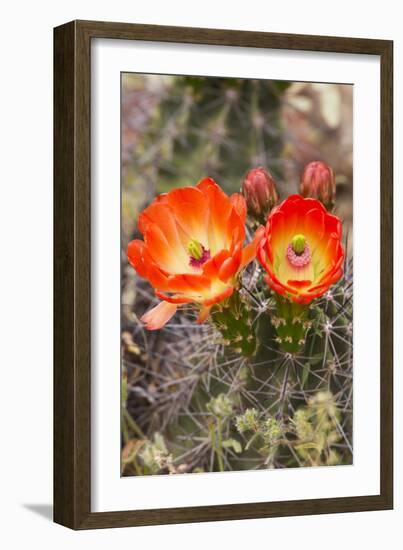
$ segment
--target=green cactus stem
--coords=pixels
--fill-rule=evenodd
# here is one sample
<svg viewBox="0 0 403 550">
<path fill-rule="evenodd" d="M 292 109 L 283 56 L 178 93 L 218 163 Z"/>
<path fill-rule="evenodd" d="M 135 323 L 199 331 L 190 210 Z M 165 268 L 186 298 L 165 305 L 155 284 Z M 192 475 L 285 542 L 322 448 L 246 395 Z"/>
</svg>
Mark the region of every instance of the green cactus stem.
<svg viewBox="0 0 403 550">
<path fill-rule="evenodd" d="M 255 328 L 253 324 L 252 310 L 246 298 L 239 292 L 234 292 L 227 300 L 213 307 L 211 314 L 211 318 L 214 325 L 222 335 L 224 340 L 224 344 L 243 356 L 251 356 L 255 354 L 257 346 Z"/>
<path fill-rule="evenodd" d="M 275 159 L 271 168 L 274 178 L 282 178 L 281 154 L 283 145 L 280 116 L 281 92 L 289 86 L 287 82 L 225 78 L 185 77 L 173 78 L 168 94 L 163 98 L 150 123 L 144 141 L 135 149 L 133 163 L 144 172 L 145 166 L 150 166 L 151 179 L 155 181 L 157 193 L 166 192 L 174 186 L 188 185 L 207 175 L 217 180 L 227 193 L 237 191 L 244 175 L 253 166 L 268 164 L 270 160 Z"/>
<path fill-rule="evenodd" d="M 276 340 L 282 350 L 294 354 L 299 352 L 305 346 L 307 332 L 312 324 L 309 318 L 309 308 L 307 305 L 295 303 L 279 295 L 276 295 L 276 302 L 277 306 L 275 315 L 271 317 L 271 322 L 276 330 L 277 336 Z"/>
</svg>

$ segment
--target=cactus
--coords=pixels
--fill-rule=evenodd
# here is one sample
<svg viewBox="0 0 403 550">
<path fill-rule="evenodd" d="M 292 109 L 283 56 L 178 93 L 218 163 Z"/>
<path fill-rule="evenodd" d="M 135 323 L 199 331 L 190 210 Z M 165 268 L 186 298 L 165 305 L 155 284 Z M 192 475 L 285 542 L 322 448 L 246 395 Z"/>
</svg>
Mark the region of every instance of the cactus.
<svg viewBox="0 0 403 550">
<path fill-rule="evenodd" d="M 149 283 L 125 269 L 122 321 L 123 394 L 122 407 L 122 475 L 144 475 L 350 464 L 352 459 L 352 259 L 346 258 L 342 278 L 308 306 L 297 304 L 271 291 L 265 281 L 265 270 L 255 261 L 241 275 L 237 289 L 228 299 L 213 306 L 208 321 L 200 325 L 195 323 L 198 311 L 192 306 L 182 306 L 168 324 L 158 331 L 147 331 L 139 320 L 140 315 L 157 302 Z M 164 192 L 174 186 L 190 185 L 206 174 L 216 178 L 228 193 L 238 190 L 246 172 L 253 166 L 262 165 L 280 182 L 279 192 L 283 196 L 281 151 L 283 147 L 279 116 L 280 93 L 288 84 L 263 81 L 185 77 L 176 79 L 152 119 L 146 136 L 135 148 L 131 169 L 152 181 L 151 194 Z M 255 227 L 256 220 L 249 218 L 249 228 Z"/>
<path fill-rule="evenodd" d="M 263 343 L 254 355 L 242 354 L 232 346 L 225 345 L 219 321 L 225 313 L 226 306 L 212 315 L 212 322 L 199 325 L 194 323 L 196 313 L 191 308 L 182 310 L 171 323 L 156 333 L 145 331 L 136 318 L 125 317 L 124 325 L 125 333 L 130 333 L 139 350 L 126 338 L 123 342 L 127 400 L 126 416 L 136 424 L 126 423 L 127 441 L 153 442 L 155 431 L 163 434 L 166 451 L 160 465 L 142 465 L 141 448 L 131 463 L 125 465 L 124 475 L 143 475 L 147 473 L 190 472 L 343 464 L 352 462 L 352 264 L 350 260 L 345 262 L 345 276 L 309 309 L 310 326 L 306 328 L 306 341 L 296 352 L 285 350 L 279 342 L 276 330 L 268 321 L 277 307 L 278 298 L 261 285 L 261 268 L 256 266 L 244 274 L 242 302 L 252 323 L 250 334 L 266 334 Z M 323 394 L 336 412 L 324 422 L 315 418 L 314 410 L 323 399 Z M 139 294 L 151 302 L 153 298 L 145 282 L 138 280 Z M 256 426 L 249 432 L 240 426 L 248 422 Z M 303 431 L 304 420 L 309 433 Z"/>
<path fill-rule="evenodd" d="M 245 356 L 252 356 L 256 351 L 257 343 L 255 329 L 253 325 L 252 308 L 245 296 L 238 292 L 234 292 L 226 301 L 218 304 L 214 307 L 211 313 L 212 322 L 224 338 L 223 345 L 233 348 L 234 351 Z"/>
<path fill-rule="evenodd" d="M 239 189 L 241 178 L 252 165 L 270 165 L 274 177 L 281 178 L 282 163 L 279 159 L 282 145 L 279 111 L 281 94 L 288 86 L 288 82 L 261 80 L 248 80 L 228 78 L 176 77 L 155 113 L 146 137 L 135 149 L 132 164 L 136 169 L 148 174 L 153 170 L 157 194 L 172 189 L 172 184 L 178 187 L 188 185 L 207 174 L 221 182 L 225 191 L 229 193 Z"/>
<path fill-rule="evenodd" d="M 276 329 L 277 335 L 276 341 L 279 343 L 283 350 L 292 353 L 296 353 L 305 345 L 306 335 L 311 325 L 309 318 L 309 308 L 305 305 L 298 304 L 280 296 L 276 296 L 276 315 L 271 316 L 271 322 Z"/>
</svg>

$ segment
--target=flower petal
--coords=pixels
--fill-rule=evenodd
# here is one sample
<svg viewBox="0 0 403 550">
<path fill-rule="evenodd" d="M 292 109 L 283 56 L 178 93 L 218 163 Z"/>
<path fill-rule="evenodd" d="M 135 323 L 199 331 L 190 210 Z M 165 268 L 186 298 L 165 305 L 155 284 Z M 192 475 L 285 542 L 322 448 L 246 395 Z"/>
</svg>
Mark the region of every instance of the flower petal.
<svg viewBox="0 0 403 550">
<path fill-rule="evenodd" d="M 163 301 L 156 306 L 152 309 L 147 312 L 141 317 L 141 321 L 143 322 L 147 330 L 156 330 L 161 328 L 172 318 L 175 313 L 177 309 L 177 305 L 173 304 Z"/>
<path fill-rule="evenodd" d="M 208 223 L 208 205 L 207 200 L 203 193 L 198 188 L 192 187 L 185 187 L 171 190 L 167 195 L 167 203 L 173 212 L 177 222 L 180 227 L 185 233 L 188 240 L 194 239 L 201 243 L 205 248 L 209 248 L 208 243 L 207 227 Z"/>
<path fill-rule="evenodd" d="M 206 299 L 202 302 L 204 306 L 211 306 L 229 297 L 233 293 L 234 289 L 234 287 L 227 287 L 225 290 L 211 298 Z"/>
<path fill-rule="evenodd" d="M 199 313 L 197 320 L 197 323 L 201 324 L 202 323 L 207 319 L 210 313 L 211 307 L 212 306 L 202 306 Z"/>
<path fill-rule="evenodd" d="M 230 257 L 225 260 L 224 261 L 221 266 L 218 273 L 219 279 L 224 282 L 226 282 L 231 276 L 235 275 L 239 268 L 240 264 L 240 263 L 235 261 L 234 257 Z"/>
<path fill-rule="evenodd" d="M 145 245 L 143 241 L 139 240 L 133 240 L 128 244 L 127 253 L 128 258 L 129 262 L 141 277 L 146 277 L 147 271 L 147 267 L 143 261 L 143 252 Z"/>
<path fill-rule="evenodd" d="M 239 193 L 235 193 L 230 196 L 230 200 L 242 222 L 245 223 L 247 213 L 247 209 L 246 202 L 243 196 Z"/>
<path fill-rule="evenodd" d="M 333 233 L 335 233 L 339 239 L 341 238 L 342 234 L 342 225 L 340 219 L 336 216 L 329 213 L 327 213 L 325 223 L 326 221 L 326 232 Z"/>
<path fill-rule="evenodd" d="M 148 252 L 156 264 L 157 264 L 168 272 L 173 273 L 180 273 L 186 271 L 188 268 L 188 257 L 183 255 L 183 246 L 175 246 L 175 243 L 169 243 L 161 228 L 155 223 L 153 223 L 148 225 L 144 238 L 147 249 Z"/>
<path fill-rule="evenodd" d="M 218 278 L 218 273 L 220 268 L 222 264 L 226 259 L 230 257 L 230 252 L 226 249 L 221 250 L 209 260 L 203 264 L 202 268 L 203 270 L 203 274 L 211 279 Z"/>
<path fill-rule="evenodd" d="M 167 203 L 163 201 L 155 201 L 149 206 L 139 215 L 138 226 L 143 235 L 145 234 L 150 226 L 155 224 L 160 228 L 170 246 L 175 252 L 175 254 L 180 256 L 182 262 L 186 262 L 187 256 L 186 247 L 189 241 L 189 240 L 186 234 L 176 222 L 173 212 Z"/>
<path fill-rule="evenodd" d="M 287 284 L 298 289 L 303 288 L 309 287 L 312 283 L 312 281 L 310 280 L 289 280 L 288 279 Z"/>
<path fill-rule="evenodd" d="M 201 190 L 208 202 L 208 211 L 209 215 L 208 220 L 208 247 L 213 255 L 222 249 L 229 248 L 233 235 L 234 230 L 237 228 L 239 234 L 239 226 L 243 225 L 241 220 L 229 198 L 211 178 L 207 178 L 199 183 L 197 188 Z M 227 222 L 231 219 L 231 223 Z"/>
<path fill-rule="evenodd" d="M 161 292 L 157 290 L 155 292 L 156 296 L 163 300 L 172 304 L 180 304 L 191 303 L 193 300 L 190 298 L 178 294 L 170 296 Z"/>
<path fill-rule="evenodd" d="M 265 228 L 261 225 L 257 230 L 252 241 L 244 248 L 242 252 L 241 267 L 242 268 L 249 264 L 249 263 L 255 259 L 257 253 L 257 249 L 261 241 L 265 234 Z"/>
<path fill-rule="evenodd" d="M 169 287 L 170 291 L 175 292 L 187 293 L 191 294 L 207 292 L 210 288 L 211 283 L 210 279 L 203 274 L 186 274 L 180 274 L 169 277 L 168 282 Z"/>
</svg>

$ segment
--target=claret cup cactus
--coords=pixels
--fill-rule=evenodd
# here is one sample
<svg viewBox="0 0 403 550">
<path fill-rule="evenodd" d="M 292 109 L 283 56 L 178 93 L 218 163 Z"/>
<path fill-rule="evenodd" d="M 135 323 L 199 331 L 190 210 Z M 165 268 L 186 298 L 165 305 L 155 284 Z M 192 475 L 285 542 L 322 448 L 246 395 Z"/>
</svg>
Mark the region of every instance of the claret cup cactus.
<svg viewBox="0 0 403 550">
<path fill-rule="evenodd" d="M 245 234 L 246 204 L 243 197 L 236 193 L 229 198 L 211 178 L 205 178 L 195 186 L 176 189 L 158 197 L 139 217 L 139 228 L 145 240 L 133 240 L 128 247 L 128 260 L 137 272 L 148 280 L 162 302 L 141 318 L 148 329 L 155 330 L 164 326 L 175 313 L 178 305 L 192 303 L 199 308 L 198 322 L 204 322 L 209 316 L 212 307 L 225 302 L 223 306 L 215 307 L 221 313 L 220 320 L 222 328 L 225 322 L 244 321 L 242 301 L 229 299 L 233 293 L 239 289 L 241 271 L 256 257 L 256 251 L 263 228 L 259 229 L 250 243 L 244 246 Z M 230 331 L 236 335 L 231 339 L 230 344 L 242 334 L 238 329 Z M 228 310 L 227 315 L 222 319 L 224 308 Z"/>
<path fill-rule="evenodd" d="M 140 427 L 127 412 L 123 424 L 128 434 L 135 434 L 136 443 L 124 466 L 135 474 L 184 472 L 335 464 L 351 462 L 351 413 L 352 303 L 352 264 L 346 257 L 342 241 L 342 221 L 328 210 L 334 205 L 333 172 L 323 164 L 314 163 L 304 170 L 302 194 L 292 194 L 280 202 L 276 184 L 269 171 L 261 167 L 249 170 L 242 184 L 242 192 L 228 196 L 213 178 L 205 177 L 194 186 L 181 187 L 158 196 L 138 217 L 138 227 L 143 238 L 130 241 L 127 251 L 129 263 L 154 292 L 157 303 L 142 315 L 137 331 L 170 331 L 169 349 L 162 351 L 168 366 L 159 379 L 147 381 L 155 386 L 152 395 L 144 384 L 144 393 L 152 404 L 152 417 L 145 417 L 143 407 L 137 404 Z M 164 399 L 159 401 L 159 394 L 168 384 L 172 398 L 164 391 Z M 127 366 L 128 382 L 134 370 Z M 153 436 L 156 432 L 159 439 L 158 450 Z"/>
<path fill-rule="evenodd" d="M 306 331 L 309 326 L 308 315 L 308 305 L 329 290 L 330 286 L 338 281 L 343 273 L 344 250 L 341 243 L 342 231 L 340 219 L 328 213 L 322 203 L 315 199 L 309 198 L 305 199 L 298 195 L 291 195 L 270 213 L 263 238 L 259 242 L 259 261 L 267 274 L 265 278 L 268 285 L 277 294 L 277 314 L 272 321 L 277 328 L 279 342 L 286 351 L 295 352 L 305 344 Z"/>
</svg>

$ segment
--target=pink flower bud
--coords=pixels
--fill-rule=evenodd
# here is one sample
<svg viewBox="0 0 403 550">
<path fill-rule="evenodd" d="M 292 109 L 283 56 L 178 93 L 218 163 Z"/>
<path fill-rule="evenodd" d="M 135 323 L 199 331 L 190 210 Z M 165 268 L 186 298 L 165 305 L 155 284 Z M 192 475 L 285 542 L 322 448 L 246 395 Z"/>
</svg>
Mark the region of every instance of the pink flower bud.
<svg viewBox="0 0 403 550">
<path fill-rule="evenodd" d="M 332 169 L 326 163 L 319 161 L 315 161 L 306 165 L 301 178 L 300 193 L 303 197 L 308 197 L 317 199 L 322 202 L 327 209 L 331 210 L 335 204 L 336 190 L 335 178 Z"/>
<path fill-rule="evenodd" d="M 275 181 L 268 171 L 261 167 L 251 169 L 245 176 L 242 186 L 242 193 L 246 201 L 249 213 L 256 218 L 259 223 L 265 223 L 268 214 L 277 203 L 279 198 Z"/>
</svg>

